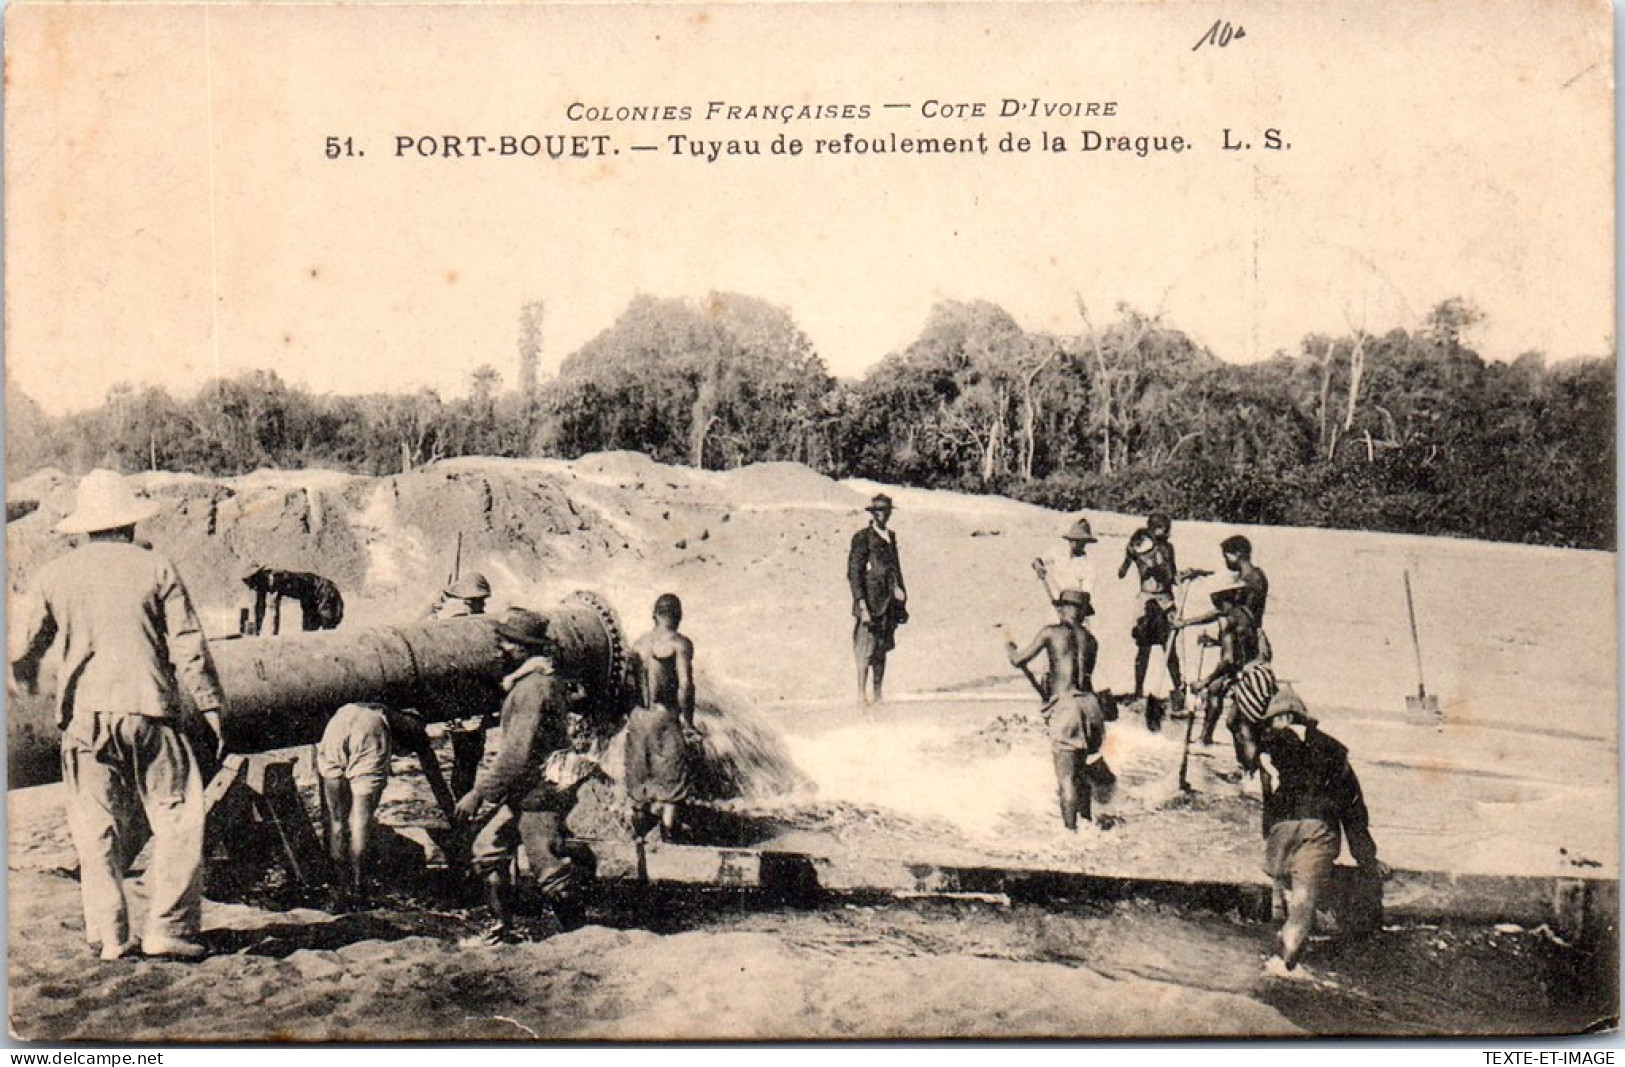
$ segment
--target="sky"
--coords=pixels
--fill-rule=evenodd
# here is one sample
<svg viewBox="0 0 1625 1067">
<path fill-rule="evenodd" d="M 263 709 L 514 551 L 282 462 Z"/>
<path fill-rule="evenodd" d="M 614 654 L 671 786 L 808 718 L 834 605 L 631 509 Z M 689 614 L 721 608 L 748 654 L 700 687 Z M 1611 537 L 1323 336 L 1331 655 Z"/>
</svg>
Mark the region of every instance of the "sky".
<svg viewBox="0 0 1625 1067">
<path fill-rule="evenodd" d="M 515 382 L 520 307 L 543 303 L 543 374 L 610 324 L 636 293 L 700 300 L 709 291 L 745 292 L 787 308 L 835 374 L 852 378 L 917 335 L 936 301 L 985 299 L 1004 306 L 1028 330 L 1080 333 L 1079 300 L 1102 327 L 1120 301 L 1162 316 L 1229 361 L 1297 350 L 1304 334 L 1415 325 L 1438 301 L 1461 295 L 1487 315 L 1469 339 L 1486 357 L 1609 355 L 1614 331 L 1613 119 L 1608 8 L 1577 3 L 1380 5 L 1333 1 L 1311 5 L 1244 3 L 1225 12 L 1245 35 L 1196 47 L 1219 13 L 1211 4 L 736 5 L 716 7 L 16 4 L 7 15 L 6 381 L 57 413 L 96 405 L 116 382 L 160 384 L 183 396 L 204 379 L 265 367 L 316 392 L 466 391 L 469 371 L 487 362 Z M 444 136 L 596 137 L 584 158 L 443 157 Z M 834 155 L 813 146 L 850 133 L 863 137 L 987 138 L 988 154 Z M 869 118 L 707 121 L 710 103 L 867 106 Z M 1184 137 L 1186 152 L 1079 151 L 1085 129 L 1109 136 Z M 763 155 L 711 161 L 670 152 L 670 136 L 758 142 Z M 999 115 L 1005 99 L 1116 104 L 1112 117 Z M 690 119 L 571 121 L 571 106 L 692 108 Z M 437 155 L 396 154 L 397 138 L 433 138 Z M 984 117 L 937 117 L 939 106 L 981 103 Z M 798 157 L 771 151 L 779 135 L 804 142 Z M 1028 138 L 1032 151 L 999 152 L 1003 136 Z M 325 158 L 330 136 L 360 154 Z M 1039 149 L 1045 134 L 1068 141 L 1065 153 Z M 1262 148 L 1271 127 L 1289 149 Z"/>
</svg>

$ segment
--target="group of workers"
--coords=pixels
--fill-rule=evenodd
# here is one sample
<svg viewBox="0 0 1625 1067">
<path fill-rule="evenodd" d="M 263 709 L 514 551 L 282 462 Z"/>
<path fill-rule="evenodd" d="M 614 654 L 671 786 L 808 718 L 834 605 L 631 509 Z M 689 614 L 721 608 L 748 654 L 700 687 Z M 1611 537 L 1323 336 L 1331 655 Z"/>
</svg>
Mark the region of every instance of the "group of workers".
<svg viewBox="0 0 1625 1067">
<path fill-rule="evenodd" d="M 1177 569 L 1169 516 L 1156 512 L 1130 537 L 1117 573 L 1121 580 L 1134 569 L 1139 582 L 1139 613 L 1130 632 L 1136 646 L 1133 699 L 1141 703 L 1147 726 L 1155 732 L 1162 719 L 1162 694 L 1146 687 L 1153 656 L 1160 648 L 1172 688 L 1167 699 L 1174 710 L 1185 709 L 1187 693 L 1202 700 L 1202 745 L 1213 745 L 1217 723 L 1226 723 L 1242 773 L 1260 775 L 1263 797 L 1264 868 L 1273 880 L 1275 903 L 1284 920 L 1266 970 L 1278 976 L 1295 976 L 1344 838 L 1363 876 L 1379 881 L 1391 873 L 1378 859 L 1360 783 L 1348 759 L 1346 747 L 1320 729 L 1295 691 L 1275 679 L 1272 649 L 1262 627 L 1270 589 L 1267 574 L 1253 561 L 1251 541 L 1236 534 L 1219 545 L 1232 584 L 1211 593 L 1212 611 L 1182 616 L 1175 590 L 1212 572 Z M 1063 824 L 1070 830 L 1089 819 L 1091 785 L 1109 787 L 1116 780 L 1099 756 L 1107 722 L 1115 718 L 1114 698 L 1092 686 L 1099 643 L 1089 629 L 1095 576 L 1087 547 L 1098 542 L 1086 518 L 1079 518 L 1064 535 L 1070 549 L 1060 560 L 1034 560 L 1034 567 L 1052 600 L 1059 621 L 1044 627 L 1024 649 L 1007 642 L 1010 663 L 1024 670 L 1042 651 L 1049 667 L 1039 687 L 1054 758 Z M 1186 685 L 1180 667 L 1176 637 L 1183 629 L 1216 624 L 1218 632 L 1198 639 L 1219 652 L 1213 670 Z"/>
<path fill-rule="evenodd" d="M 8 693 L 35 693 L 47 655 L 56 666 L 55 698 L 69 829 L 79 858 L 85 941 L 105 961 L 135 955 L 191 961 L 209 954 L 200 937 L 205 813 L 203 772 L 189 715 L 195 712 L 213 763 L 225 754 L 222 713 L 227 700 L 189 593 L 172 561 L 135 538 L 136 525 L 159 509 L 116 472 L 95 470 L 79 481 L 74 508 L 56 528 L 84 541 L 40 569 L 21 599 L 10 635 Z M 410 710 L 369 703 L 347 704 L 333 712 L 315 754 L 332 860 L 346 900 L 365 892 L 372 855 L 377 808 L 395 751 L 418 753 L 435 798 L 468 837 L 472 868 L 484 886 L 492 922 L 478 940 L 497 943 L 514 939 L 510 878 L 520 844 L 561 925 L 579 923 L 581 891 L 592 874 L 591 853 L 565 836 L 564 822 L 582 785 L 601 773 L 603 739 L 589 720 L 589 694 L 562 669 L 547 616 L 515 607 L 492 626 L 507 668 L 494 718 L 501 724 L 501 750 L 470 782 L 444 781 L 424 722 Z M 646 841 L 674 835 L 691 788 L 690 751 L 699 739 L 694 729 L 693 643 L 680 631 L 682 604 L 670 593 L 655 602 L 653 629 L 634 644 L 640 707 L 628 719 L 624 776 L 634 828 Z M 309 629 L 335 625 L 343 607 L 319 587 L 293 589 L 282 573 L 255 565 L 243 579 L 259 596 L 299 595 Z M 483 576 L 471 573 L 445 589 L 441 615 L 482 614 L 492 591 Z M 128 868 L 150 839 L 153 846 L 146 879 L 149 902 L 143 929 L 133 933 L 124 883 Z M 483 741 L 485 720 L 465 731 Z"/>
<path fill-rule="evenodd" d="M 330 859 L 344 879 L 340 904 L 365 898 L 377 802 L 387 780 L 392 753 L 402 746 L 418 755 L 431 789 L 467 848 L 468 866 L 481 884 L 492 921 L 473 941 L 486 945 L 517 941 L 511 900 L 513 872 L 521 844 L 540 892 L 565 929 L 581 922 L 582 897 L 595 872 L 592 852 L 566 835 L 566 821 L 584 785 L 604 776 L 604 739 L 591 717 L 591 695 L 582 681 L 565 671 L 546 615 L 515 607 L 494 624 L 493 632 L 507 668 L 496 713 L 449 725 L 455 758 L 456 800 L 445 783 L 424 724 L 414 713 L 369 703 L 345 705 L 332 716 L 317 749 L 317 768 L 326 800 Z M 667 592 L 653 604 L 653 628 L 631 646 L 639 700 L 627 719 L 621 782 L 631 802 L 632 833 L 647 844 L 677 838 L 680 812 L 692 793 L 691 752 L 700 741 L 694 723 L 693 642 L 680 631 L 683 610 L 680 598 Z M 492 590 L 485 576 L 472 572 L 447 587 L 432 612 L 438 619 L 482 615 Z M 500 726 L 501 746 L 491 763 L 472 774 L 482 755 L 485 729 L 494 722 Z"/>
<path fill-rule="evenodd" d="M 199 938 L 204 814 L 202 773 L 182 718 L 189 700 L 220 757 L 225 697 L 187 589 L 170 560 L 134 540 L 135 524 L 157 510 L 119 475 L 98 469 L 80 481 L 73 510 L 57 527 L 86 541 L 41 569 L 22 603 L 10 653 L 9 686 L 33 692 L 45 654 L 57 649 L 57 707 L 69 825 L 80 860 L 86 941 L 106 960 L 132 953 L 191 960 L 208 954 Z M 508 672 L 500 682 L 501 749 L 486 767 L 442 777 L 425 724 L 410 711 L 365 702 L 336 710 L 316 750 L 332 861 L 348 894 L 364 893 L 379 800 L 395 750 L 416 752 L 438 802 L 464 834 L 492 916 L 481 942 L 514 940 L 510 883 L 519 847 L 563 926 L 581 920 L 581 892 L 593 874 L 591 853 L 566 835 L 564 825 L 582 786 L 603 774 L 603 745 L 583 683 L 563 670 L 547 616 L 514 607 L 492 627 Z M 1168 516 L 1156 513 L 1129 540 L 1118 577 L 1137 571 L 1141 612 L 1135 623 L 1135 698 L 1152 707 L 1145 681 L 1159 647 L 1174 688 L 1204 695 L 1204 743 L 1224 718 L 1244 772 L 1262 772 L 1266 864 L 1286 916 L 1270 968 L 1288 974 L 1297 965 L 1343 837 L 1362 870 L 1383 877 L 1360 787 L 1343 745 L 1322 731 L 1292 689 L 1277 684 L 1262 627 L 1269 587 L 1245 537 L 1228 537 L 1220 547 L 1235 584 L 1212 594 L 1213 612 L 1183 618 L 1174 591 L 1205 572 L 1177 571 Z M 1090 822 L 1092 794 L 1114 781 L 1100 754 L 1113 701 L 1092 684 L 1100 644 L 1090 629 L 1094 575 L 1087 548 L 1098 541 L 1085 518 L 1066 531 L 1067 556 L 1034 564 L 1059 617 L 1022 649 L 1008 642 L 1009 657 L 1042 693 L 1064 825 Z M 669 592 L 654 602 L 652 629 L 634 644 L 638 703 L 627 719 L 624 774 L 634 832 L 648 842 L 678 835 L 681 809 L 692 793 L 695 698 L 692 641 L 681 632 L 682 604 Z M 852 538 L 848 567 L 860 698 L 882 700 L 886 656 L 909 615 L 889 497 L 879 493 L 869 504 L 870 523 Z M 1183 686 L 1174 638 L 1181 629 L 1215 623 L 1220 662 L 1205 676 Z M 133 939 L 122 880 L 149 831 L 155 847 L 148 871 L 149 909 L 141 936 Z M 449 585 L 435 611 L 441 616 L 483 614 L 492 588 L 472 572 Z M 244 581 L 262 595 L 277 595 L 276 573 L 256 566 Z M 490 713 L 454 729 L 482 744 Z M 1048 660 L 1042 682 L 1027 669 L 1041 652 Z"/>
</svg>

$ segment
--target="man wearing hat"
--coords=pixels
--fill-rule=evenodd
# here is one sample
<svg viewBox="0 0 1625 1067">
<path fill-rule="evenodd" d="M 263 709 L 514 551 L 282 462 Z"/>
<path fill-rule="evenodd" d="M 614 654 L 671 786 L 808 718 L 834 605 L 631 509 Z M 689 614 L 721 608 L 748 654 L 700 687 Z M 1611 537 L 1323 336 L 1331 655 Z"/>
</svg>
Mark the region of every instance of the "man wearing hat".
<svg viewBox="0 0 1625 1067">
<path fill-rule="evenodd" d="M 875 495 L 866 509 L 871 515 L 870 524 L 854 534 L 850 546 L 847 571 L 855 621 L 854 645 L 860 701 L 870 703 L 868 682 L 872 678 L 872 701 L 878 704 L 883 698 L 883 684 L 887 653 L 893 648 L 896 627 L 908 620 L 906 605 L 907 594 L 902 575 L 895 533 L 887 528 L 893 505 L 890 497 L 883 493 Z"/>
<path fill-rule="evenodd" d="M 441 596 L 430 612 L 433 617 L 441 619 L 457 618 L 485 614 L 487 602 L 493 593 L 490 584 L 482 572 L 470 571 L 442 590 Z"/>
<path fill-rule="evenodd" d="M 1051 743 L 1063 823 L 1068 830 L 1076 830 L 1080 817 L 1087 825 L 1092 811 L 1091 779 L 1105 784 L 1113 778 L 1098 755 L 1104 738 L 1105 716 L 1099 699 L 1092 690 L 1092 675 L 1099 646 L 1085 623 L 1093 613 L 1090 593 L 1079 590 L 1063 590 L 1054 603 L 1060 620 L 1042 628 L 1025 649 L 1018 649 L 1014 642 L 1005 642 L 1011 665 L 1024 669 L 1041 651 L 1047 653 L 1048 669 L 1039 691 L 1045 699 L 1043 713 Z"/>
<path fill-rule="evenodd" d="M 1260 656 L 1258 630 L 1247 607 L 1249 590 L 1244 586 L 1232 586 L 1215 591 L 1211 596 L 1219 624 L 1219 633 L 1216 639 L 1204 637 L 1203 641 L 1219 646 L 1219 658 L 1210 674 L 1192 684 L 1192 692 L 1205 692 L 1205 715 L 1201 741 L 1202 745 L 1212 745 L 1216 725 L 1223 715 L 1235 741 L 1238 761 L 1249 774 L 1256 769 L 1256 747 L 1257 725 L 1268 702 L 1275 695 L 1276 683 L 1270 664 Z"/>
<path fill-rule="evenodd" d="M 1077 590 L 1094 594 L 1096 575 L 1094 561 L 1087 556 L 1088 546 L 1098 541 L 1086 517 L 1079 517 L 1063 535 L 1067 545 L 1067 554 L 1057 559 L 1036 558 L 1032 563 L 1052 603 L 1063 590 Z"/>
<path fill-rule="evenodd" d="M 1358 778 L 1349 762 L 1347 747 L 1318 728 L 1294 690 L 1283 686 L 1268 705 L 1261 744 L 1264 785 L 1263 828 L 1266 845 L 1264 869 L 1274 879 L 1274 901 L 1285 917 L 1266 971 L 1280 977 L 1292 976 L 1312 934 L 1316 906 L 1346 837 L 1349 853 L 1374 886 L 1392 874 L 1377 856 L 1377 847 L 1369 832 L 1369 816 Z"/>
<path fill-rule="evenodd" d="M 108 960 L 134 950 L 123 883 L 128 864 L 145 842 L 137 827 L 144 814 L 154 846 L 146 880 L 149 909 L 139 947 L 147 955 L 194 959 L 207 955 L 200 941 L 204 822 L 203 780 L 195 750 L 185 734 L 187 699 L 208 725 L 218 756 L 224 698 L 209 650 L 184 583 L 171 560 L 134 542 L 135 524 L 157 512 L 157 504 L 141 497 L 118 473 L 96 469 L 79 481 L 74 511 L 58 524 L 59 533 L 88 535 L 85 543 L 42 567 L 21 603 L 10 660 L 13 684 L 35 693 L 42 659 L 55 648 L 58 717 L 70 829 L 78 852 L 86 938 Z"/>
<path fill-rule="evenodd" d="M 577 913 L 578 897 L 591 873 L 591 854 L 565 840 L 564 824 L 580 786 L 596 772 L 597 765 L 589 750 L 592 737 L 579 710 L 585 694 L 580 685 L 556 672 L 556 646 L 546 616 L 515 607 L 495 626 L 496 641 L 515 669 L 502 681 L 501 750 L 456 805 L 456 815 L 466 823 L 474 823 L 484 805 L 494 809 L 473 841 L 471 860 L 482 880 L 494 923 L 478 940 L 491 945 L 515 940 L 510 903 L 512 868 L 522 841 L 532 871 L 562 924 L 568 925 Z"/>
</svg>

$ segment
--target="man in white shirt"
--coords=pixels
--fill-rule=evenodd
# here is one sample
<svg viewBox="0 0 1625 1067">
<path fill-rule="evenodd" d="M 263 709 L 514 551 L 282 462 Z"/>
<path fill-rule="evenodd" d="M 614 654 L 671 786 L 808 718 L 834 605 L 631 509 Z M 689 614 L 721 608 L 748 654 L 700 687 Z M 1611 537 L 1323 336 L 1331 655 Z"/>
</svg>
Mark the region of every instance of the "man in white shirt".
<svg viewBox="0 0 1625 1067">
<path fill-rule="evenodd" d="M 1086 555 L 1089 545 L 1097 542 L 1087 518 L 1079 517 L 1063 535 L 1068 545 L 1068 554 L 1058 557 L 1034 559 L 1033 567 L 1042 581 L 1051 602 L 1057 600 L 1062 592 L 1070 590 L 1094 594 L 1096 581 L 1095 562 Z"/>
</svg>

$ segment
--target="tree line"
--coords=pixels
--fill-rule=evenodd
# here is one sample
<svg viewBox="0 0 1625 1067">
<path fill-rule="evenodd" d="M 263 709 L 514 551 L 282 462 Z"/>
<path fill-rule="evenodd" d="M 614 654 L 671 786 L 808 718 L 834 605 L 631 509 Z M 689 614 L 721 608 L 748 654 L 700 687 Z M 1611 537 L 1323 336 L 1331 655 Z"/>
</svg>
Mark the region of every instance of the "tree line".
<svg viewBox="0 0 1625 1067">
<path fill-rule="evenodd" d="M 1464 337 L 1482 316 L 1462 299 L 1444 301 L 1414 328 L 1307 335 L 1297 349 L 1248 366 L 1228 363 L 1161 318 L 1121 305 L 1112 320 L 1098 323 L 1080 299 L 1077 334 L 1030 333 L 994 303 L 947 301 L 934 307 L 917 338 L 854 381 L 836 381 L 788 311 L 754 298 L 715 293 L 700 303 L 636 296 L 612 325 L 563 361 L 556 376 L 523 390 L 504 390 L 500 374 L 487 363 L 470 370 L 468 395 L 447 399 L 434 391 L 356 396 L 316 395 L 265 370 L 208 382 L 188 400 L 156 387 L 116 386 L 97 409 L 51 419 L 14 389 L 7 394 L 9 470 L 14 479 L 41 467 L 159 469 L 232 476 L 262 467 L 325 466 L 378 476 L 462 455 L 575 457 L 590 452 L 630 448 L 664 462 L 718 470 L 766 460 L 796 460 L 828 475 L 1006 495 L 1064 509 L 1163 510 L 1188 519 L 1369 529 L 1608 549 L 1615 546 L 1615 376 L 1612 356 L 1548 364 L 1539 352 L 1488 363 L 1469 348 Z"/>
</svg>

